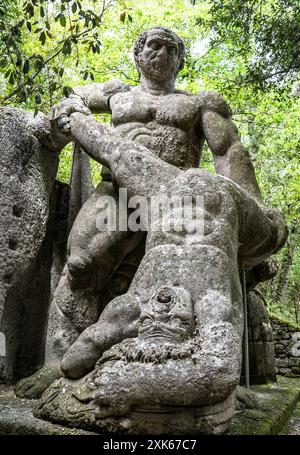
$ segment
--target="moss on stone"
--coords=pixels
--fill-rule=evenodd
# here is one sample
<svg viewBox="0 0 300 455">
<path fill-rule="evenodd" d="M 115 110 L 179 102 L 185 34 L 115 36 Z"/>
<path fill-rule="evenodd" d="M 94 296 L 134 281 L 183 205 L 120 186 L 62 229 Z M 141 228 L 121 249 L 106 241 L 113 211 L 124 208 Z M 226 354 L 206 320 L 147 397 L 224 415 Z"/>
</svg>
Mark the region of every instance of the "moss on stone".
<svg viewBox="0 0 300 455">
<path fill-rule="evenodd" d="M 69 428 L 54 424 L 34 417 L 32 413 L 32 408 L 36 401 L 34 400 L 16 398 L 11 387 L 0 386 L 0 435 L 80 435 L 92 435 L 93 433 L 82 430 Z"/>
<path fill-rule="evenodd" d="M 232 435 L 264 435 L 289 434 L 290 429 L 293 422 L 289 423 L 289 418 L 294 410 L 293 419 L 300 419 L 300 379 L 295 379 L 279 376 L 276 383 L 272 383 L 264 385 L 251 386 L 251 390 L 256 393 L 258 401 L 258 409 L 244 409 L 236 413 L 230 424 L 227 434 Z M 17 398 L 13 393 L 12 388 L 0 387 L 0 434 L 44 434 L 69 435 L 94 434 L 86 431 L 68 428 L 35 418 L 32 414 L 32 408 L 36 401 Z"/>
<path fill-rule="evenodd" d="M 278 377 L 277 383 L 255 386 L 250 387 L 257 395 L 259 405 L 258 409 L 246 409 L 238 412 L 232 420 L 229 428 L 226 434 L 235 435 L 273 435 L 278 434 L 289 418 L 300 397 L 300 380 L 283 377 Z"/>
<path fill-rule="evenodd" d="M 270 312 L 269 316 L 271 320 L 271 323 L 276 323 L 280 325 L 284 325 L 288 326 L 289 330 L 293 331 L 297 331 L 300 330 L 300 326 L 290 321 L 278 316 L 271 313 Z"/>
</svg>

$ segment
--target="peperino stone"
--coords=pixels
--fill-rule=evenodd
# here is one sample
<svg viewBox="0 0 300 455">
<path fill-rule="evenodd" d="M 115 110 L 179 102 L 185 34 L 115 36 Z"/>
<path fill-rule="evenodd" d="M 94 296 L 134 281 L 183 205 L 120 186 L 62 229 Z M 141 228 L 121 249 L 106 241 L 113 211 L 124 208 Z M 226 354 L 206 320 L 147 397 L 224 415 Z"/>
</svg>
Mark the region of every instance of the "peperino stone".
<svg viewBox="0 0 300 455">
<path fill-rule="evenodd" d="M 34 117 L 32 113 L 8 107 L 0 109 L 0 207 L 0 329 L 1 335 L 0 380 L 8 382 L 23 374 L 29 374 L 43 363 L 46 322 L 50 291 L 51 245 L 51 227 L 49 223 L 50 200 L 58 165 L 58 153 L 62 147 L 52 129 L 49 121 L 42 114 Z"/>
<path fill-rule="evenodd" d="M 190 231 L 183 225 L 181 230 L 159 228 L 159 214 L 153 219 L 147 233 L 146 252 L 127 292 L 109 302 L 97 322 L 84 331 L 66 353 L 60 366 L 69 379 L 59 379 L 43 395 L 36 411 L 36 415 L 53 421 L 100 431 L 125 431 L 131 433 L 161 433 L 166 432 L 223 433 L 234 411 L 234 394 L 240 379 L 243 324 L 242 297 L 238 266 L 255 266 L 268 257 L 283 243 L 284 220 L 270 215 L 246 191 L 228 179 L 199 169 L 180 170 L 166 163 L 143 146 L 110 134 L 106 129 L 90 118 L 75 112 L 70 118 L 71 135 L 92 157 L 110 168 L 119 186 L 126 187 L 130 196 L 140 195 L 149 198 L 158 194 L 182 197 L 193 195 L 193 205 L 198 197 L 203 199 L 203 211 L 204 229 Z M 145 222 L 146 212 L 141 211 L 141 223 Z M 94 370 L 83 377 L 96 363 Z"/>
</svg>

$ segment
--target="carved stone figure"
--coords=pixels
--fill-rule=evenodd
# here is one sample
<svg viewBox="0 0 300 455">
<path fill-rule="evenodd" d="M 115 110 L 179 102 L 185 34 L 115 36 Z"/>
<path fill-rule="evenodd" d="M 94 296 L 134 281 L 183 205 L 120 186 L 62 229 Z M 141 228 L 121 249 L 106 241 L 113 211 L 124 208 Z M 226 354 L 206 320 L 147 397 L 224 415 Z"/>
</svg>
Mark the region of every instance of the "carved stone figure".
<svg viewBox="0 0 300 455">
<path fill-rule="evenodd" d="M 158 218 L 153 218 L 147 232 L 146 251 L 127 293 L 113 299 L 106 307 L 97 322 L 86 329 L 66 352 L 60 365 L 66 376 L 74 379 L 61 379 L 51 385 L 42 397 L 36 412 L 37 416 L 59 422 L 98 430 L 139 433 L 186 432 L 222 433 L 234 411 L 234 392 L 240 380 L 243 315 L 239 267 L 253 267 L 268 257 L 280 247 L 285 238 L 285 225 L 280 215 L 271 214 L 259 205 L 251 195 L 229 179 L 198 169 L 181 170 L 163 161 L 143 145 L 125 139 L 81 113 L 73 113 L 64 122 L 64 128 L 70 127 L 70 135 L 88 154 L 111 170 L 118 186 L 127 188 L 129 197 L 139 195 L 148 199 L 158 194 L 183 197 L 189 194 L 203 199 L 204 231 L 188 230 L 184 225 L 181 231 L 159 228 Z M 141 210 L 141 223 L 146 225 L 147 210 Z M 162 415 L 168 412 L 168 424 Z"/>
<path fill-rule="evenodd" d="M 140 86 L 132 87 L 117 81 L 112 81 L 102 84 L 94 84 L 74 89 L 74 94 L 64 100 L 53 109 L 52 118 L 61 118 L 61 126 L 68 134 L 68 124 L 63 120 L 75 111 L 85 114 L 111 112 L 113 128 L 106 127 L 101 133 L 111 141 L 124 144 L 124 153 L 135 144 L 143 146 L 143 153 L 153 159 L 152 154 L 160 158 L 155 175 L 165 166 L 161 163 L 166 162 L 170 180 L 182 170 L 198 167 L 205 139 L 213 154 L 217 173 L 232 180 L 251 194 L 260 205 L 261 199 L 252 164 L 247 152 L 240 142 L 236 128 L 230 118 L 230 111 L 225 101 L 217 93 L 204 91 L 195 95 L 175 89 L 175 79 L 184 62 L 184 46 L 182 40 L 168 29 L 157 27 L 143 33 L 137 40 L 134 50 L 135 60 L 141 76 Z M 100 212 L 97 202 L 102 195 L 109 195 L 114 198 L 118 208 L 121 203 L 117 195 L 118 180 L 112 168 L 112 177 L 105 180 L 85 203 L 75 221 L 68 242 L 68 260 L 53 299 L 49 319 L 45 367 L 34 376 L 23 380 L 16 387 L 17 395 L 25 397 L 38 397 L 54 378 L 61 376 L 60 362 L 65 353 L 68 359 L 78 343 L 73 344 L 84 330 L 95 324 L 106 305 L 115 297 L 126 292 L 144 255 L 145 233 L 116 230 L 116 232 L 99 232 L 96 226 L 96 219 Z M 130 170 L 123 166 L 124 174 L 122 185 L 127 188 L 131 177 L 129 173 L 134 172 L 136 183 L 133 193 L 139 195 L 139 188 L 147 177 L 142 169 L 138 175 L 136 169 Z M 94 354 L 92 350 L 83 361 L 82 373 L 92 368 L 99 354 L 99 350 Z M 216 195 L 210 195 L 210 205 L 218 207 L 211 210 L 220 210 L 222 191 L 217 190 Z M 252 232 L 248 225 L 247 233 L 253 241 L 253 250 L 257 244 L 258 226 L 252 225 Z M 285 236 L 285 230 L 283 226 L 277 240 L 274 232 L 272 242 L 279 248 Z M 231 247 L 232 239 L 223 231 L 222 236 L 226 250 Z M 88 116 L 84 125 L 96 127 L 94 139 L 98 141 L 96 126 Z M 118 329 L 112 332 L 111 337 L 115 337 L 114 343 L 119 341 Z M 73 133 L 68 139 L 82 139 L 81 135 Z M 275 211 L 268 211 L 270 217 L 278 217 Z M 275 246 L 266 248 L 267 254 L 275 250 Z M 105 164 L 103 158 L 92 156 Z M 84 143 L 85 149 L 89 154 L 88 144 Z M 129 324 L 127 336 L 132 335 Z M 194 174 L 190 171 L 189 177 L 193 180 Z M 209 184 L 214 177 L 208 176 Z M 184 179 L 182 189 L 186 191 Z M 196 190 L 192 185 L 190 191 Z"/>
</svg>

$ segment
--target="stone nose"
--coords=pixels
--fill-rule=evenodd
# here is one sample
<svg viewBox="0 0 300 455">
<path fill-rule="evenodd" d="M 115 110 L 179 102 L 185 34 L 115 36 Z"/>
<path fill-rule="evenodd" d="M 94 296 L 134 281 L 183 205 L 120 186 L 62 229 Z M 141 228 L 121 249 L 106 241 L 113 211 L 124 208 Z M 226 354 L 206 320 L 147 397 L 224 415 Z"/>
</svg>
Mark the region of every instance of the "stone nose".
<svg viewBox="0 0 300 455">
<path fill-rule="evenodd" d="M 155 330 L 161 329 L 160 328 L 160 323 L 158 321 L 154 321 L 153 324 L 152 328 Z"/>
<path fill-rule="evenodd" d="M 160 49 L 158 50 L 157 55 L 160 56 L 166 56 L 168 52 L 167 53 L 167 49 L 165 45 L 162 45 Z"/>
</svg>

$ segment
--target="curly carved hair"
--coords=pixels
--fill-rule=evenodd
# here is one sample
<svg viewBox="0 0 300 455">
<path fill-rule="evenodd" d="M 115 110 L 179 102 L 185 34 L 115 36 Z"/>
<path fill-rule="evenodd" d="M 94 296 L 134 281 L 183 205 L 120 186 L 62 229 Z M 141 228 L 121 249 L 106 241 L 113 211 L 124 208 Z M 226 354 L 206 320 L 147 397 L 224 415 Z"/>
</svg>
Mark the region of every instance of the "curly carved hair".
<svg viewBox="0 0 300 455">
<path fill-rule="evenodd" d="M 134 56 L 134 59 L 138 70 L 139 72 L 138 56 L 139 54 L 142 50 L 144 46 L 149 32 L 153 30 L 160 30 L 167 33 L 172 35 L 177 39 L 179 48 L 178 56 L 179 60 L 179 64 L 178 66 L 177 73 L 184 67 L 185 55 L 185 47 L 182 39 L 175 33 L 169 29 L 161 26 L 157 26 L 149 29 L 142 33 L 137 39 L 135 43 L 133 52 Z"/>
<path fill-rule="evenodd" d="M 116 361 L 120 360 L 126 363 L 136 362 L 143 363 L 164 364 L 168 359 L 179 360 L 190 358 L 190 359 L 201 350 L 202 339 L 197 335 L 192 338 L 187 339 L 184 343 L 154 341 L 150 340 L 142 340 L 139 338 L 132 338 L 126 339 L 110 348 L 109 350 L 105 351 L 97 363 L 98 367 L 109 361 Z"/>
</svg>

